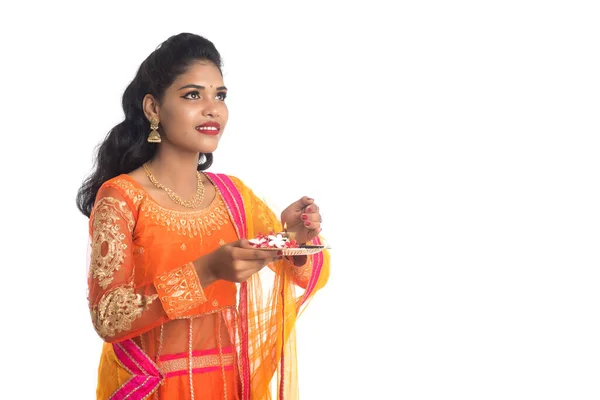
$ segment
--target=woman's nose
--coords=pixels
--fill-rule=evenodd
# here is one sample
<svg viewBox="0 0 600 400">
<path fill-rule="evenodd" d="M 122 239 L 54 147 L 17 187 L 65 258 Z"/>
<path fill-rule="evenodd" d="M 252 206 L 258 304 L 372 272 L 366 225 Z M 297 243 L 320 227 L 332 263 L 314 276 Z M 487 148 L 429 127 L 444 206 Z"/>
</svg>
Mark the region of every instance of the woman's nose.
<svg viewBox="0 0 600 400">
<path fill-rule="evenodd" d="M 204 105 L 203 114 L 205 116 L 215 118 L 218 116 L 218 111 L 216 106 L 216 102 L 213 100 L 207 100 Z"/>
</svg>

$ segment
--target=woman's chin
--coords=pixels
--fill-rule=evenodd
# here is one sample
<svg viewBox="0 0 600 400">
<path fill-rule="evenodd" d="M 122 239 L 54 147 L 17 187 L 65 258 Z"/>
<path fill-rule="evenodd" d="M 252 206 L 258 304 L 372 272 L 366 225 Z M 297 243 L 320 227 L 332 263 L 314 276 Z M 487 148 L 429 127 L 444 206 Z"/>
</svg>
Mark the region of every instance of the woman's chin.
<svg viewBox="0 0 600 400">
<path fill-rule="evenodd" d="M 201 138 L 203 139 L 197 144 L 197 146 L 198 152 L 207 154 L 208 153 L 213 153 L 217 148 L 219 143 L 220 135 L 212 137 L 209 136 Z"/>
<path fill-rule="evenodd" d="M 197 148 L 197 152 L 205 154 L 212 153 L 216 151 L 218 146 L 201 146 Z"/>
</svg>

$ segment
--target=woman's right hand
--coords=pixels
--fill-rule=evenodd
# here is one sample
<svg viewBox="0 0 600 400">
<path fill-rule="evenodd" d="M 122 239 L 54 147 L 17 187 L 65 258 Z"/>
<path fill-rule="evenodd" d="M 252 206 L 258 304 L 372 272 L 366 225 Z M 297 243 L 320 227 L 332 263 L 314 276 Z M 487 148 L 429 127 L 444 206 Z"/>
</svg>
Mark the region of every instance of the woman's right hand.
<svg viewBox="0 0 600 400">
<path fill-rule="evenodd" d="M 246 239 L 242 239 L 235 242 L 226 244 L 214 251 L 201 257 L 193 262 L 203 287 L 205 287 L 217 280 L 224 280 L 234 282 L 245 282 L 250 276 L 259 271 L 265 266 L 270 263 L 282 259 L 282 251 L 262 250 L 253 247 Z"/>
</svg>

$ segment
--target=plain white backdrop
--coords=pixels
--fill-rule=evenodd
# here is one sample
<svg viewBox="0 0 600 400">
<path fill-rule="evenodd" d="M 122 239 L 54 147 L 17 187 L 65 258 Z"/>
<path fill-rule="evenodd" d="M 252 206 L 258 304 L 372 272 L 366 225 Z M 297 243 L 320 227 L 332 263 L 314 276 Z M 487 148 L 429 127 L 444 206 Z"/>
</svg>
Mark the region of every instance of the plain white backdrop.
<svg viewBox="0 0 600 400">
<path fill-rule="evenodd" d="M 2 353 L 1 398 L 93 399 L 101 342 L 92 329 L 86 302 L 87 220 L 75 208 L 75 192 L 91 167 L 93 149 L 122 117 L 121 94 L 146 56 L 170 35 L 190 31 L 211 39 L 223 55 L 230 119 L 211 171 L 235 174 L 280 209 L 303 195 L 314 197 L 323 210 L 324 235 L 332 246 L 332 279 L 299 320 L 298 331 L 301 394 L 303 399 L 579 399 L 597 399 L 600 395 L 600 256 L 599 124 L 600 90 L 600 14 L 594 1 L 437 1 L 169 2 L 23 2 L 2 7 L 0 155 L 2 230 Z"/>
</svg>

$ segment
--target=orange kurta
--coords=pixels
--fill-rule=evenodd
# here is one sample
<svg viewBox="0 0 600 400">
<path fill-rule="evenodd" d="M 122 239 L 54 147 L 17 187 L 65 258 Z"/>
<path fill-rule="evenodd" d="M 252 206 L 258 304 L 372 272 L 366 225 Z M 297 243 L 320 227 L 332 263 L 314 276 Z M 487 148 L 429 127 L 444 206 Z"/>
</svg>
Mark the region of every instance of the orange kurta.
<svg viewBox="0 0 600 400">
<path fill-rule="evenodd" d="M 105 341 L 99 367 L 97 399 L 108 399 L 125 384 L 130 374 L 115 355 L 112 344 L 131 339 L 155 363 L 163 376 L 161 384 L 152 396 L 162 399 L 236 399 L 240 396 L 239 361 L 239 315 L 236 309 L 238 286 L 231 282 L 217 281 L 203 289 L 191 262 L 224 244 L 238 240 L 238 233 L 223 197 L 219 191 L 208 207 L 198 211 L 174 211 L 158 205 L 129 175 L 121 175 L 106 182 L 99 190 L 90 220 L 92 248 L 89 279 L 89 298 L 92 321 L 97 332 Z M 290 335 L 289 328 L 283 329 L 282 317 L 278 321 L 261 324 L 251 330 L 253 382 L 252 398 L 270 398 L 265 388 L 281 357 L 280 341 L 266 341 L 262 337 L 275 329 Z M 248 237 L 260 232 L 279 231 L 282 227 L 270 209 L 237 179 L 231 178 L 242 195 L 248 220 Z M 313 269 L 310 257 L 305 266 L 297 267 L 285 261 L 270 265 L 284 283 L 290 281 L 303 288 L 308 284 Z M 259 283 L 256 276 L 251 297 L 254 313 L 262 315 L 283 306 L 274 301 L 261 311 Z M 295 320 L 299 309 L 288 305 L 286 323 Z M 325 283 L 329 271 L 323 270 L 318 288 Z M 290 304 L 300 304 L 294 293 L 290 293 Z M 273 290 L 282 291 L 283 285 L 276 283 Z"/>
</svg>

